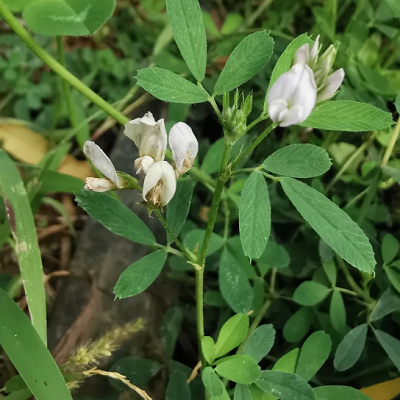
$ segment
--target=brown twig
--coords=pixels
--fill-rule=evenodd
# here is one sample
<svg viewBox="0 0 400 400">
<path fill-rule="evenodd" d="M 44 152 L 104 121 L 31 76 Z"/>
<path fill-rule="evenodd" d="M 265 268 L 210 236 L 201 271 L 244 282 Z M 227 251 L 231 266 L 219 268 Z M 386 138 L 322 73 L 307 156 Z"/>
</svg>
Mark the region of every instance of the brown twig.
<svg viewBox="0 0 400 400">
<path fill-rule="evenodd" d="M 191 373 L 188 379 L 187 378 L 187 383 L 189 383 L 195 379 L 198 374 L 199 369 L 200 370 L 202 363 L 201 365 L 201 361 L 199 361 L 194 368 Z"/>
</svg>

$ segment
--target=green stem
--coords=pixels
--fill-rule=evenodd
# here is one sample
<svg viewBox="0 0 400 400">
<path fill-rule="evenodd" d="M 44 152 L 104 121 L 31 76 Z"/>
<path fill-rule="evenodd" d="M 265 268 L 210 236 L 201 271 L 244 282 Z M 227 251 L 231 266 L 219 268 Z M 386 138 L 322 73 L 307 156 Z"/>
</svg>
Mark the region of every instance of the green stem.
<svg viewBox="0 0 400 400">
<path fill-rule="evenodd" d="M 161 249 L 163 249 L 167 252 L 171 254 L 173 254 L 180 257 L 184 257 L 183 253 L 180 251 L 173 248 L 168 245 L 166 246 L 155 242 L 154 247 Z"/>
<path fill-rule="evenodd" d="M 46 52 L 33 38 L 28 32 L 17 20 L 9 10 L 2 0 L 0 0 L 0 14 L 4 20 L 26 45 L 30 49 L 46 64 L 71 85 L 91 101 L 94 103 L 115 119 L 121 124 L 126 124 L 129 120 L 124 115 L 113 107 L 89 88 Z"/>
<path fill-rule="evenodd" d="M 268 119 L 269 115 L 267 114 L 263 114 L 247 126 L 246 130 L 245 132 L 247 133 L 249 131 L 260 122 L 264 121 L 264 120 Z"/>
<path fill-rule="evenodd" d="M 400 30 L 398 30 L 396 34 L 397 35 L 394 35 L 384 48 L 381 50 L 380 55 L 375 64 L 375 66 L 379 66 L 381 63 L 392 50 L 394 53 L 396 43 L 397 41 L 400 37 Z"/>
<path fill-rule="evenodd" d="M 364 152 L 364 151 L 369 144 L 369 140 L 367 140 L 354 152 L 342 166 L 341 168 L 326 188 L 327 193 L 331 190 L 334 185 L 348 169 L 357 157 Z"/>
<path fill-rule="evenodd" d="M 189 262 L 194 262 L 196 261 L 192 253 L 188 251 L 185 247 L 180 241 L 173 233 L 170 229 L 164 218 L 159 210 L 155 210 L 154 212 L 164 228 L 171 236 L 173 240 L 185 256 Z"/>
<path fill-rule="evenodd" d="M 236 166 L 253 152 L 253 151 L 268 135 L 276 126 L 276 124 L 272 124 L 264 130 L 253 142 L 233 163 L 232 166 L 233 169 Z"/>
<path fill-rule="evenodd" d="M 214 227 L 217 216 L 222 193 L 227 179 L 226 174 L 230 154 L 232 145 L 225 140 L 225 144 L 219 174 L 215 188 L 212 204 L 209 213 L 207 226 L 202 245 L 199 253 L 198 260 L 198 264 L 202 267 L 204 267 L 206 255 L 208 250 L 209 244 Z"/>
<path fill-rule="evenodd" d="M 271 4 L 274 0 L 264 0 L 258 7 L 244 22 L 242 26 L 244 28 L 246 28 L 253 25 L 254 23 L 262 14 Z"/>
<path fill-rule="evenodd" d="M 384 156 L 382 160 L 381 165 L 382 166 L 386 165 L 390 158 L 395 146 L 399 136 L 400 132 L 400 117 L 399 117 L 395 126 L 388 146 L 385 152 Z"/>
<path fill-rule="evenodd" d="M 203 302 L 204 268 L 196 264 L 195 270 L 196 276 L 196 309 L 197 331 L 199 351 L 202 368 L 203 369 L 208 365 L 204 357 L 201 344 L 204 337 L 204 323 L 203 306 Z"/>
<path fill-rule="evenodd" d="M 360 295 L 354 291 L 349 290 L 349 289 L 337 287 L 337 291 L 338 290 L 343 293 L 356 297 L 360 297 Z"/>
</svg>

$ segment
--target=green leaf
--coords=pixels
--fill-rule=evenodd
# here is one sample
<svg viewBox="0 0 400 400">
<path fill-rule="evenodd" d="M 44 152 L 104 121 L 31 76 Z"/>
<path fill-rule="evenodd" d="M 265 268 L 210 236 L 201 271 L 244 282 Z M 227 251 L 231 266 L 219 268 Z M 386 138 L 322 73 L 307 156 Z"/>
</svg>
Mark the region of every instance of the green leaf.
<svg viewBox="0 0 400 400">
<path fill-rule="evenodd" d="M 287 353 L 277 360 L 272 369 L 278 371 L 280 371 L 294 373 L 296 369 L 298 361 L 300 349 L 298 348 L 294 348 L 294 349 Z"/>
<path fill-rule="evenodd" d="M 206 102 L 208 98 L 208 94 L 202 89 L 189 81 L 174 73 L 165 69 L 155 67 L 153 68 L 147 68 L 139 70 L 137 74 L 137 84 L 155 97 L 163 101 L 189 104 Z"/>
<path fill-rule="evenodd" d="M 396 16 L 398 18 L 400 18 L 400 5 L 398 1 L 396 0 L 386 0 L 386 2 L 389 6 L 393 12 Z"/>
<path fill-rule="evenodd" d="M 293 144 L 282 148 L 275 152 L 266 159 L 263 164 L 265 169 L 276 174 L 296 178 L 307 178 L 319 176 L 327 172 L 332 165 L 328 154 L 325 149 L 311 144 Z"/>
<path fill-rule="evenodd" d="M 171 375 L 169 381 L 166 392 L 166 400 L 175 400 L 180 399 L 191 400 L 191 393 L 190 389 L 186 376 L 182 371 L 178 370 L 174 370 Z"/>
<path fill-rule="evenodd" d="M 271 87 L 279 76 L 288 71 L 291 67 L 293 63 L 295 56 L 296 52 L 302 45 L 307 44 L 312 44 L 313 42 L 305 32 L 292 41 L 281 55 L 276 63 L 271 76 L 270 80 L 269 89 Z"/>
<path fill-rule="evenodd" d="M 371 244 L 360 227 L 341 209 L 319 192 L 303 183 L 290 178 L 282 178 L 280 182 L 286 194 L 297 210 L 302 216 L 328 245 L 338 254 L 344 259 L 352 265 L 363 272 L 372 273 L 376 264 Z"/>
<path fill-rule="evenodd" d="M 44 343 L 46 343 L 46 303 L 43 279 L 43 268 L 34 219 L 31 208 L 28 196 L 21 177 L 16 166 L 4 150 L 0 150 L 0 189 L 2 193 L 5 206 L 12 233 L 15 241 L 15 251 L 17 256 L 25 291 L 32 323 Z"/>
<path fill-rule="evenodd" d="M 84 182 L 80 179 L 54 171 L 47 170 L 42 174 L 39 190 L 40 193 L 58 192 L 65 193 L 71 193 L 79 191 L 84 188 Z"/>
<path fill-rule="evenodd" d="M 183 226 L 186 220 L 189 210 L 192 198 L 193 192 L 193 181 L 189 180 L 185 180 L 183 181 L 178 181 L 176 191 L 174 196 L 167 206 L 166 221 L 170 230 L 171 230 L 175 237 L 178 237 Z M 173 242 L 173 239 L 169 233 L 168 238 L 169 242 Z"/>
<path fill-rule="evenodd" d="M 226 244 L 229 251 L 232 255 L 237 261 L 246 274 L 249 279 L 254 279 L 258 277 L 254 266 L 250 262 L 248 258 L 244 254 L 240 239 L 240 236 L 232 236 L 227 239 Z"/>
<path fill-rule="evenodd" d="M 261 378 L 256 383 L 257 386 L 264 391 L 282 400 L 317 400 L 313 390 L 306 382 L 303 378 L 295 374 L 285 372 L 269 370 L 271 371 L 261 371 Z"/>
<path fill-rule="evenodd" d="M 330 307 L 330 316 L 332 324 L 335 330 L 340 333 L 344 332 L 346 328 L 346 310 L 342 295 L 338 289 L 334 289 L 331 300 Z"/>
<path fill-rule="evenodd" d="M 237 313 L 246 313 L 250 311 L 252 307 L 254 295 L 253 291 L 246 274 L 234 256 L 233 256 L 226 247 L 222 253 L 220 261 L 219 276 L 219 285 L 222 296 L 231 308 Z"/>
<path fill-rule="evenodd" d="M 382 248 L 381 246 L 382 257 L 385 264 L 389 264 L 392 260 L 393 261 L 399 251 L 400 247 L 399 243 L 395 237 L 393 235 L 389 234 L 385 234 L 382 241 Z"/>
<path fill-rule="evenodd" d="M 4 0 L 5 5 L 11 10 L 9 11 L 17 12 L 21 12 L 27 5 L 31 3 L 32 0 Z"/>
<path fill-rule="evenodd" d="M 285 268 L 289 266 L 290 261 L 290 257 L 287 251 L 283 246 L 279 245 L 274 241 L 270 238 L 263 253 L 259 259 L 257 260 L 257 264 L 261 274 L 263 277 L 271 268 Z"/>
<path fill-rule="evenodd" d="M 271 229 L 271 208 L 267 184 L 261 172 L 255 170 L 246 181 L 245 185 L 242 192 L 239 208 L 239 223 L 240 237 L 245 255 L 251 259 L 258 258 L 263 254 L 269 238 Z"/>
<path fill-rule="evenodd" d="M 300 124 L 301 126 L 310 127 L 318 129 L 344 131 L 356 132 L 363 131 L 372 131 L 386 128 L 392 126 L 394 122 L 391 114 L 369 104 L 354 102 L 356 101 L 341 100 L 343 101 L 330 101 L 324 102 L 316 107 L 306 121 Z"/>
<path fill-rule="evenodd" d="M 15 392 L 11 393 L 8 395 L 7 396 L 7 400 L 27 400 L 31 398 L 32 396 L 32 394 L 30 390 L 28 389 L 24 389 L 26 390 L 22 390 Z"/>
<path fill-rule="evenodd" d="M 166 260 L 167 254 L 164 250 L 159 250 L 145 256 L 128 267 L 121 275 L 114 288 L 114 294 L 120 299 L 137 295 L 149 287 L 153 283 L 160 273 Z"/>
<path fill-rule="evenodd" d="M 215 357 L 218 358 L 224 355 L 229 352 L 240 344 L 245 338 L 247 334 L 249 326 L 249 317 L 245 314 L 237 314 L 226 321 L 222 327 L 219 334 L 215 347 Z"/>
<path fill-rule="evenodd" d="M 375 335 L 378 341 L 385 351 L 395 366 L 400 372 L 400 341 L 389 334 L 380 330 L 374 330 Z"/>
<path fill-rule="evenodd" d="M 383 172 L 392 178 L 398 183 L 400 183 L 400 169 L 391 167 L 386 165 L 382 165 L 381 168 Z"/>
<path fill-rule="evenodd" d="M 400 310 L 400 296 L 396 293 L 389 287 L 383 294 L 378 301 L 371 313 L 370 317 L 372 322 L 380 319 L 389 314 L 395 311 Z"/>
<path fill-rule="evenodd" d="M 116 5 L 115 0 L 36 0 L 29 3 L 23 10 L 23 16 L 29 28 L 36 33 L 51 36 L 61 35 L 72 36 L 84 36 L 92 34 L 104 24 L 111 16 Z"/>
<path fill-rule="evenodd" d="M 274 343 L 275 339 L 275 330 L 272 324 L 262 325 L 256 328 L 245 344 L 243 351 L 243 354 L 247 354 L 252 356 L 258 363 L 268 354 L 272 347 Z"/>
<path fill-rule="evenodd" d="M 215 346 L 213 338 L 209 336 L 205 336 L 205 337 L 201 339 L 201 343 L 203 355 L 206 360 L 209 364 L 213 364 L 215 357 Z"/>
<path fill-rule="evenodd" d="M 210 147 L 207 152 L 201 165 L 201 170 L 207 174 L 211 174 L 217 172 L 219 169 L 224 149 L 224 138 L 220 138 L 214 143 Z"/>
<path fill-rule="evenodd" d="M 319 283 L 312 281 L 305 281 L 298 286 L 295 291 L 293 295 L 293 300 L 299 304 L 305 306 L 313 306 L 322 302 L 332 290 Z"/>
<path fill-rule="evenodd" d="M 399 92 L 396 97 L 394 104 L 395 104 L 396 111 L 400 114 L 400 92 Z"/>
<path fill-rule="evenodd" d="M 153 234 L 143 221 L 142 221 L 130 210 L 120 202 L 109 195 L 105 193 L 99 193 L 83 190 L 76 194 L 76 201 L 90 216 L 102 224 L 113 233 L 120 235 L 134 242 L 147 245 L 152 245 L 156 242 Z"/>
<path fill-rule="evenodd" d="M 302 307 L 295 313 L 289 318 L 284 326 L 283 333 L 284 338 L 289 342 L 296 342 L 302 339 L 306 335 L 309 330 L 314 318 L 313 310 L 310 308 Z"/>
<path fill-rule="evenodd" d="M 202 12 L 198 0 L 167 0 L 166 4 L 168 16 L 172 27 L 175 40 L 182 55 L 188 67 L 196 79 L 201 82 L 204 78 L 205 74 L 207 59 L 207 50 L 206 35 L 204 26 Z"/>
<path fill-rule="evenodd" d="M 243 39 L 233 51 L 219 77 L 214 89 L 214 93 L 218 95 L 231 91 L 249 80 L 264 68 L 272 55 L 274 44 L 273 40 L 266 31 L 260 31 L 249 35 Z"/>
<path fill-rule="evenodd" d="M 202 379 L 205 387 L 209 393 L 213 396 L 220 396 L 222 395 L 224 390 L 224 386 L 223 384 L 214 371 L 211 367 L 207 367 L 203 370 L 202 375 Z"/>
<path fill-rule="evenodd" d="M 183 244 L 188 248 L 193 251 L 197 248 L 201 247 L 204 238 L 205 230 L 201 229 L 196 229 L 191 231 L 184 237 Z M 207 256 L 217 251 L 222 247 L 224 243 L 224 239 L 216 233 L 212 233 L 207 254 Z"/>
<path fill-rule="evenodd" d="M 365 395 L 359 390 L 355 389 L 351 387 L 341 386 L 321 386 L 313 389 L 316 395 L 318 400 L 339 400 L 337 399 L 344 400 L 372 400 Z"/>
<path fill-rule="evenodd" d="M 368 328 L 367 324 L 362 324 L 351 330 L 343 339 L 339 345 L 336 351 L 334 359 L 334 364 L 335 368 L 339 371 L 344 371 L 352 367 L 358 360 L 361 355 L 363 349 L 365 345 Z"/>
<path fill-rule="evenodd" d="M 261 375 L 261 368 L 257 364 L 255 360 L 247 358 L 243 355 L 237 355 L 232 357 L 225 361 L 218 364 L 215 370 L 219 375 L 231 381 L 238 383 L 247 385 L 252 383 L 259 379 Z"/>
<path fill-rule="evenodd" d="M 400 292 L 400 270 L 395 264 L 390 266 L 384 265 L 384 271 L 385 271 L 388 278 L 393 287 L 398 291 L 396 292 Z"/>
<path fill-rule="evenodd" d="M 330 283 L 334 286 L 336 285 L 337 279 L 337 270 L 335 262 L 333 260 L 329 261 L 321 262 L 325 273 Z"/>
<path fill-rule="evenodd" d="M 149 359 L 129 356 L 120 359 L 111 367 L 110 371 L 119 373 L 123 375 L 133 384 L 137 386 L 142 386 L 146 385 L 149 380 L 159 372 L 162 366 L 159 362 Z M 109 378 L 110 385 L 123 392 L 126 388 L 125 384 L 117 380 Z"/>
<path fill-rule="evenodd" d="M 252 397 L 249 387 L 245 385 L 238 384 L 235 386 L 234 399 L 235 400 L 253 400 Z"/>
<path fill-rule="evenodd" d="M 330 336 L 323 331 L 318 331 L 309 336 L 309 337 L 305 342 L 301 350 L 296 369 L 296 374 L 303 378 L 307 382 L 313 378 L 329 357 L 332 346 L 332 342 Z"/>
<path fill-rule="evenodd" d="M 173 355 L 181 326 L 183 318 L 182 310 L 178 306 L 174 306 L 169 308 L 165 314 L 162 320 L 161 331 L 161 341 L 164 352 L 165 358 L 171 359 Z"/>
<path fill-rule="evenodd" d="M 72 400 L 69 390 L 66 385 L 63 377 L 56 363 L 44 344 L 43 339 L 34 328 L 29 320 L 19 307 L 7 294 L 4 290 L 0 288 L 0 307 L 1 311 L 0 326 L 0 344 L 26 383 L 31 392 L 37 400 L 59 399 L 60 400 Z"/>
</svg>

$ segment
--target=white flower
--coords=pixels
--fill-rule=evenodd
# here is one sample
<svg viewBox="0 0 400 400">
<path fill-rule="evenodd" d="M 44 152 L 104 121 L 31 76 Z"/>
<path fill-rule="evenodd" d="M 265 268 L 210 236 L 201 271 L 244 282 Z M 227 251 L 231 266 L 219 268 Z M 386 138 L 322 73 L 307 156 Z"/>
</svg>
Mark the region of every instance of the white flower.
<svg viewBox="0 0 400 400">
<path fill-rule="evenodd" d="M 193 165 L 194 160 L 198 152 L 198 141 L 189 125 L 183 122 L 179 122 L 172 127 L 170 131 L 169 138 L 169 145 L 172 151 L 172 155 L 175 162 L 176 172 L 177 176 L 181 175 L 188 171 Z"/>
<path fill-rule="evenodd" d="M 345 76 L 345 71 L 341 68 L 333 73 L 327 78 L 325 82 L 321 88 L 318 92 L 317 97 L 317 103 L 327 100 L 333 97 L 341 85 Z"/>
<path fill-rule="evenodd" d="M 316 39 L 312 48 L 310 50 L 310 45 L 307 43 L 300 47 L 296 52 L 295 60 L 295 64 L 299 63 L 304 64 L 308 64 L 311 68 L 315 62 L 318 55 L 319 49 L 319 41 L 320 35 L 318 35 Z"/>
<path fill-rule="evenodd" d="M 176 189 L 176 178 L 174 168 L 166 161 L 161 161 L 153 164 L 149 170 L 144 180 L 143 189 L 143 198 L 146 202 L 150 202 L 156 207 L 162 207 L 169 203 L 169 202 L 174 196 Z"/>
<path fill-rule="evenodd" d="M 274 83 L 268 93 L 267 100 L 269 108 L 268 112 L 270 117 L 274 123 L 279 123 L 280 126 L 285 127 L 303 122 L 311 113 L 315 105 L 317 90 L 312 70 L 305 64 L 295 64 L 289 71 L 281 75 Z"/>
<path fill-rule="evenodd" d="M 133 140 L 139 151 L 139 157 L 142 158 L 146 156 L 151 157 L 156 162 L 164 160 L 167 143 L 167 135 L 163 118 L 156 122 L 151 112 L 147 112 L 142 118 L 135 119 L 125 124 L 125 129 L 124 134 L 132 140 Z M 148 160 L 147 158 L 145 167 L 141 165 L 141 160 L 135 163 L 137 173 L 144 172 L 148 166 Z"/>
<path fill-rule="evenodd" d="M 148 172 L 150 168 L 154 163 L 155 162 L 153 158 L 149 156 L 145 156 L 143 157 L 137 158 L 134 163 L 135 169 L 137 174 L 142 174 L 146 175 Z"/>
<path fill-rule="evenodd" d="M 115 167 L 111 161 L 98 145 L 91 141 L 86 141 L 83 148 L 83 153 L 89 158 L 93 164 L 106 178 L 98 178 L 88 177 L 86 180 L 86 184 L 85 189 L 87 190 L 99 192 L 104 192 L 117 189 L 122 189 L 126 186 L 126 182 L 118 176 Z"/>
</svg>

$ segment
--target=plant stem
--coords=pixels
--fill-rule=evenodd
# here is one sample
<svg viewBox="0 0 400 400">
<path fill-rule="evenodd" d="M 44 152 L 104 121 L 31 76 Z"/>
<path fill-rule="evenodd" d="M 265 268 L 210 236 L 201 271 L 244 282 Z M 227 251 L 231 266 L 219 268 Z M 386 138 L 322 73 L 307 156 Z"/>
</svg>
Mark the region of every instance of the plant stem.
<svg viewBox="0 0 400 400">
<path fill-rule="evenodd" d="M 261 15 L 270 5 L 273 1 L 274 0 L 264 0 L 258 7 L 244 22 L 242 26 L 244 28 L 246 28 L 253 25 L 254 23 Z"/>
<path fill-rule="evenodd" d="M 261 143 L 276 126 L 276 124 L 272 124 L 266 128 L 253 142 L 232 164 L 232 169 L 236 166 L 242 161 L 249 155 L 250 155 L 255 148 Z"/>
<path fill-rule="evenodd" d="M 399 117 L 395 126 L 388 146 L 386 150 L 383 158 L 381 162 L 381 166 L 383 166 L 387 164 L 393 151 L 399 136 L 400 132 L 400 117 Z"/>
<path fill-rule="evenodd" d="M 164 228 L 171 236 L 173 240 L 185 256 L 189 262 L 194 262 L 196 261 L 191 253 L 185 247 L 180 241 L 172 232 L 169 227 L 159 210 L 155 210 L 154 212 Z"/>
<path fill-rule="evenodd" d="M 207 365 L 207 364 L 203 354 L 202 349 L 201 343 L 204 336 L 204 326 L 203 303 L 203 296 L 204 274 L 204 268 L 198 265 L 195 267 L 196 279 L 196 310 L 197 330 L 199 351 L 202 368 L 203 370 Z"/>
<path fill-rule="evenodd" d="M 269 115 L 267 114 L 262 114 L 261 116 L 256 119 L 251 123 L 248 125 L 245 132 L 247 133 L 249 131 L 260 122 L 264 121 L 264 120 L 268 119 Z"/>
<path fill-rule="evenodd" d="M 343 293 L 356 297 L 360 297 L 361 296 L 357 293 L 348 289 L 344 288 L 337 287 L 339 288 L 336 289 Z"/>
<path fill-rule="evenodd" d="M 39 58 L 72 86 L 80 92 L 86 97 L 101 108 L 108 114 L 122 124 L 124 124 L 129 121 L 124 115 L 95 93 L 46 52 L 33 38 L 28 32 L 17 20 L 9 10 L 2 0 L 0 0 L 0 14 L 4 20 L 20 38 Z"/>
<path fill-rule="evenodd" d="M 211 208 L 208 215 L 208 221 L 206 230 L 200 252 L 198 258 L 198 264 L 202 267 L 204 267 L 206 255 L 208 250 L 209 244 L 214 227 L 215 223 L 218 213 L 219 206 L 225 183 L 227 179 L 226 174 L 229 158 L 232 146 L 226 139 L 225 141 L 224 150 L 221 163 L 219 174 L 216 185 L 215 189 L 212 203 Z"/>
<path fill-rule="evenodd" d="M 347 170 L 358 156 L 363 153 L 366 148 L 369 144 L 369 140 L 367 140 L 354 152 L 342 166 L 341 168 L 326 188 L 327 193 L 331 190 L 334 185 L 341 177 Z"/>
</svg>

